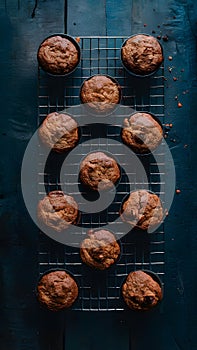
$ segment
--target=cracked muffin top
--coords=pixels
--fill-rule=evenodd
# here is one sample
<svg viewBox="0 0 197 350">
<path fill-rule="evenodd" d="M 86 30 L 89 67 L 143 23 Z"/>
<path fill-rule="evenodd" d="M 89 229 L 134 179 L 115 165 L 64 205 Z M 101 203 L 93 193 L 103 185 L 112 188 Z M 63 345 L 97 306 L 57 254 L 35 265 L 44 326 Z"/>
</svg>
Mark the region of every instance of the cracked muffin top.
<svg viewBox="0 0 197 350">
<path fill-rule="evenodd" d="M 131 192 L 128 199 L 123 202 L 121 210 L 121 219 L 129 224 L 133 227 L 137 227 L 143 230 L 152 230 L 162 222 L 164 213 L 162 205 L 159 197 L 155 194 L 149 192 L 145 190 L 136 190 L 138 191 Z"/>
<path fill-rule="evenodd" d="M 72 72 L 78 64 L 80 59 L 80 54 L 79 49 L 76 42 L 76 45 L 70 40 L 68 38 L 59 35 L 53 36 L 48 38 L 42 42 L 39 48 L 37 56 L 38 57 L 38 61 L 41 67 L 47 72 L 51 74 L 58 75 L 64 75 Z"/>
<path fill-rule="evenodd" d="M 76 122 L 73 118 L 66 114 L 54 112 L 47 115 L 47 116 L 42 124 L 39 129 L 39 136 L 42 142 L 47 146 L 57 152 L 61 153 L 71 149 L 75 146 L 79 139 L 78 126 Z"/>
<path fill-rule="evenodd" d="M 120 84 L 110 77 L 103 75 L 95 75 L 85 80 L 82 85 L 80 93 L 80 97 L 82 102 L 88 105 L 92 110 L 103 113 L 102 112 L 110 111 L 120 102 L 121 92 Z"/>
<path fill-rule="evenodd" d="M 123 46 L 121 50 L 121 57 L 123 63 L 127 69 L 135 74 L 143 76 L 144 75 L 150 74 L 157 70 L 161 64 L 163 60 L 163 55 L 162 48 L 160 44 L 157 39 L 150 35 L 138 34 L 127 39 Z"/>
<path fill-rule="evenodd" d="M 43 199 L 39 201 L 37 211 L 37 215 L 40 222 L 46 225 L 59 232 L 68 228 L 70 224 L 76 224 L 78 221 L 78 206 L 73 197 L 65 194 L 61 191 L 51 191 Z"/>
<path fill-rule="evenodd" d="M 162 299 L 162 289 L 160 285 L 156 280 L 156 278 L 153 279 L 153 277 L 147 273 L 140 270 L 129 273 L 125 282 L 122 287 L 122 292 L 123 298 L 129 308 L 136 310 L 146 311 L 151 309 L 157 305 Z"/>
<path fill-rule="evenodd" d="M 37 289 L 37 296 L 38 300 L 41 304 L 47 308 L 52 311 L 57 311 L 65 308 L 69 308 L 75 301 L 78 295 L 78 287 L 73 277 L 72 277 L 65 271 L 61 270 L 57 270 L 44 274 L 41 278 L 38 284 Z"/>
<path fill-rule="evenodd" d="M 88 186 L 91 190 L 104 190 L 112 188 L 115 183 L 119 180 L 120 176 L 120 170 L 116 161 L 112 158 L 102 152 L 94 152 L 87 155 L 80 165 L 80 174 L 79 172 L 80 179 L 84 185 Z"/>
<path fill-rule="evenodd" d="M 124 118 L 124 123 L 122 131 L 122 138 L 123 142 L 132 148 L 134 152 L 140 154 L 144 154 L 149 153 L 157 148 L 161 142 L 163 137 L 163 131 L 161 126 L 149 113 L 141 112 L 136 112 L 128 118 Z"/>
<path fill-rule="evenodd" d="M 101 270 L 105 270 L 115 263 L 119 257 L 120 253 L 120 245 L 116 240 L 114 235 L 110 232 L 106 230 L 102 229 L 95 232 L 91 231 L 88 232 L 88 237 L 83 240 L 81 244 L 80 253 L 81 258 L 83 262 L 91 267 Z"/>
</svg>

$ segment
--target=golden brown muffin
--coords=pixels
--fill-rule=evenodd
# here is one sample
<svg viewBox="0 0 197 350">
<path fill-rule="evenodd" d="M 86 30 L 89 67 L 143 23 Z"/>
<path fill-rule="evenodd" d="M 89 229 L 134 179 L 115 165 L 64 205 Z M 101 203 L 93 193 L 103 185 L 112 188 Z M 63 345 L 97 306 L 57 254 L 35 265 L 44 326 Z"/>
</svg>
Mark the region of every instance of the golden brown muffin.
<svg viewBox="0 0 197 350">
<path fill-rule="evenodd" d="M 43 275 L 40 280 L 37 287 L 37 296 L 38 300 L 41 304 L 47 308 L 52 311 L 57 311 L 62 309 L 71 307 L 73 303 L 74 303 L 78 296 L 78 288 L 77 284 L 73 278 L 66 272 L 62 270 L 55 271 L 49 272 Z"/>
<path fill-rule="evenodd" d="M 110 111 L 120 102 L 121 94 L 121 89 L 119 84 L 115 80 L 108 76 L 102 75 L 95 75 L 85 80 L 81 88 L 80 94 L 81 102 L 89 105 L 87 106 L 98 112 L 103 112 Z"/>
<path fill-rule="evenodd" d="M 160 44 L 157 39 L 152 36 L 143 34 L 138 34 L 127 39 L 123 45 L 121 51 L 121 55 L 122 61 L 125 66 L 129 71 L 141 76 L 150 74 L 154 72 L 158 69 L 161 64 L 163 60 L 163 55 L 162 48 Z"/>
<path fill-rule="evenodd" d="M 37 55 L 40 66 L 47 72 L 51 74 L 58 75 L 64 75 L 72 72 L 78 64 L 80 59 L 80 52 L 77 43 L 74 44 L 69 38 L 64 37 L 60 35 L 55 35 L 57 36 L 52 36 L 43 41 L 40 46 Z"/>
<path fill-rule="evenodd" d="M 140 270 L 129 273 L 125 282 L 122 287 L 122 292 L 123 298 L 126 303 L 128 307 L 134 310 L 138 310 L 145 311 L 150 310 L 158 304 L 162 299 L 162 289 L 159 283 L 152 277 L 147 273 Z"/>
<path fill-rule="evenodd" d="M 77 224 L 79 216 L 78 210 L 78 206 L 73 197 L 66 195 L 61 191 L 52 191 L 46 196 L 41 200 L 39 201 L 37 211 L 38 218 L 40 222 L 53 229 L 59 232 L 64 230 L 68 228 L 70 224 Z"/>
<path fill-rule="evenodd" d="M 124 125 L 122 131 L 122 138 L 123 142 L 133 149 L 134 153 L 143 154 L 149 153 L 154 150 L 158 147 L 162 140 L 163 135 L 163 131 L 161 125 L 148 113 L 140 112 L 136 112 L 128 118 L 124 118 Z"/>
<path fill-rule="evenodd" d="M 93 268 L 99 269 L 100 270 L 104 270 L 108 268 L 116 262 L 120 255 L 120 246 L 117 242 L 114 235 L 110 232 L 106 230 L 102 229 L 94 232 L 89 230 L 88 237 L 83 240 L 81 244 L 80 253 L 81 258 L 83 262 Z"/>
<path fill-rule="evenodd" d="M 129 223 L 133 227 L 137 227 L 144 230 L 152 229 L 158 225 L 162 222 L 164 213 L 162 205 L 159 197 L 155 194 L 149 192 L 145 190 L 136 190 L 138 191 L 131 192 L 128 199 L 123 202 L 121 210 L 121 219 L 125 222 Z"/>
<path fill-rule="evenodd" d="M 54 112 L 47 115 L 47 116 L 42 124 L 39 129 L 39 136 L 42 142 L 47 146 L 57 152 L 60 153 L 67 151 L 75 147 L 79 139 L 78 126 L 76 122 L 73 118 L 66 114 Z"/>
<path fill-rule="evenodd" d="M 112 188 L 115 183 L 119 180 L 120 176 L 120 170 L 116 161 L 102 152 L 94 152 L 87 155 L 80 165 L 80 174 L 79 172 L 80 179 L 84 185 L 88 186 L 92 190 L 104 190 Z"/>
</svg>

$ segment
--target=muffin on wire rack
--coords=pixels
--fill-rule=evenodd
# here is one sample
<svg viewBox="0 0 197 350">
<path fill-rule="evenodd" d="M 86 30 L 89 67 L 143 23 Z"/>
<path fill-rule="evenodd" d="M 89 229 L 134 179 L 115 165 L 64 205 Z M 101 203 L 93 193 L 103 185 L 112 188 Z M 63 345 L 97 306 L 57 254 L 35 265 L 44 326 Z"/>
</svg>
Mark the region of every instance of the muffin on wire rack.
<svg viewBox="0 0 197 350">
<path fill-rule="evenodd" d="M 116 240 L 115 236 L 109 231 L 104 229 L 100 229 L 95 231 L 91 230 L 88 233 L 87 237 L 82 241 L 80 249 L 80 255 L 83 262 L 87 265 L 95 269 L 104 270 L 112 266 L 118 259 L 120 255 L 120 244 Z"/>
<path fill-rule="evenodd" d="M 163 297 L 162 284 L 157 274 L 156 274 L 151 271 L 145 270 L 134 271 L 129 273 L 122 287 L 122 295 L 125 302 L 130 309 L 137 311 L 148 311 L 152 309 L 159 304 Z"/>
<path fill-rule="evenodd" d="M 93 152 L 87 155 L 82 161 L 80 165 L 80 169 L 79 176 L 81 181 L 88 189 L 96 191 L 101 190 L 108 190 L 112 188 L 120 178 L 120 170 L 118 165 L 115 159 L 107 155 L 106 153 L 98 151 L 99 152 Z"/>
<path fill-rule="evenodd" d="M 68 75 L 74 71 L 78 65 L 80 61 L 80 47 L 77 42 L 74 38 L 66 34 L 55 34 L 46 38 L 40 45 L 38 50 L 37 55 L 38 62 L 42 69 L 51 75 L 62 76 Z"/>
<path fill-rule="evenodd" d="M 122 221 L 128 223 L 133 228 L 135 227 L 145 231 L 152 231 L 160 225 L 163 221 L 164 213 L 163 207 L 160 199 L 157 195 L 147 190 L 141 189 L 142 190 L 137 190 L 130 193 L 123 201 L 121 209 L 121 213 L 120 213 Z"/>
<path fill-rule="evenodd" d="M 71 224 L 74 225 L 78 223 L 79 219 L 79 213 L 78 206 L 76 202 L 73 197 L 65 194 L 61 191 L 55 190 L 57 191 L 52 191 L 48 193 L 49 194 L 39 201 L 37 209 L 37 213 L 38 219 L 41 224 L 54 230 L 55 231 L 60 232 L 66 230 Z"/>
<path fill-rule="evenodd" d="M 150 112 L 134 112 L 129 118 L 125 118 L 123 126 L 121 135 L 123 142 L 131 148 L 135 153 L 140 154 L 148 154 L 155 150 L 161 143 L 163 138 L 163 130 L 162 125 L 158 119 Z"/>
<path fill-rule="evenodd" d="M 52 271 L 48 271 L 42 275 L 38 283 L 36 292 L 39 303 L 46 308 L 52 311 L 59 311 L 71 307 L 76 300 L 78 296 L 78 286 L 74 278 L 67 272 L 63 270 L 56 270 Z"/>
<path fill-rule="evenodd" d="M 113 78 L 107 75 L 96 74 L 90 77 L 85 80 L 82 85 L 80 91 L 80 97 L 81 101 L 85 106 L 89 112 L 98 115 L 106 115 L 111 113 L 117 106 L 120 102 L 121 98 L 121 88 L 118 82 Z"/>
<path fill-rule="evenodd" d="M 164 60 L 162 47 L 158 40 L 154 37 L 150 35 L 146 34 L 137 34 L 128 38 L 123 44 L 121 48 L 121 57 L 122 63 L 128 72 L 135 76 L 140 77 L 146 77 L 151 75 L 155 73 L 159 68 Z"/>
<path fill-rule="evenodd" d="M 45 145 L 50 149 L 58 153 L 63 153 L 70 150 L 75 147 L 79 139 L 79 132 L 77 123 L 72 117 L 67 114 L 63 113 L 51 112 L 53 113 L 48 114 L 40 127 L 38 131 L 40 139 L 44 145 Z"/>
</svg>

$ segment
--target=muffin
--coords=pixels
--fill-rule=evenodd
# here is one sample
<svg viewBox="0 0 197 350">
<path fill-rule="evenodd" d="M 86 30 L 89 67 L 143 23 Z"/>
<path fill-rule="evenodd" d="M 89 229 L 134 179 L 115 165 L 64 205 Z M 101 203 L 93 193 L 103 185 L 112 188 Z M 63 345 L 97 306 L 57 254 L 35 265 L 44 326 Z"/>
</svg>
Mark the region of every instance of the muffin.
<svg viewBox="0 0 197 350">
<path fill-rule="evenodd" d="M 119 180 L 120 176 L 120 170 L 116 161 L 112 158 L 102 152 L 94 152 L 96 153 L 91 153 L 85 157 L 85 159 L 81 162 L 79 176 L 82 183 L 90 189 L 96 191 L 101 190 L 105 190 L 113 188 L 114 184 Z"/>
<path fill-rule="evenodd" d="M 56 231 L 60 232 L 68 228 L 70 224 L 77 224 L 79 216 L 78 210 L 78 206 L 73 197 L 66 195 L 61 191 L 54 191 L 47 193 L 49 194 L 39 201 L 37 211 L 38 218 L 41 223 L 51 228 Z"/>
<path fill-rule="evenodd" d="M 151 230 L 156 227 L 162 222 L 164 213 L 160 199 L 157 195 L 152 193 L 145 190 L 138 190 L 130 193 L 129 197 L 123 202 L 121 210 L 121 219 L 129 224 L 133 227 L 137 227 L 143 230 Z"/>
<path fill-rule="evenodd" d="M 71 73 L 75 69 L 79 63 L 80 59 L 80 49 L 78 43 L 74 39 L 66 35 L 54 35 L 44 40 L 39 47 L 37 56 L 39 64 L 42 68 L 42 69 L 51 74 L 56 75 L 63 75 Z"/>
<path fill-rule="evenodd" d="M 117 81 L 109 76 L 103 75 L 95 75 L 85 80 L 82 85 L 80 92 L 80 96 L 81 102 L 86 104 L 91 110 L 98 113 L 102 113 L 111 112 L 117 104 L 119 104 L 121 96 L 121 90 L 120 86 Z"/>
<path fill-rule="evenodd" d="M 149 153 L 157 148 L 161 142 L 163 137 L 163 131 L 161 125 L 155 120 L 151 114 L 142 112 L 136 112 L 128 118 L 125 118 L 121 136 L 124 143 L 128 145 L 135 153 L 140 154 L 144 154 Z"/>
<path fill-rule="evenodd" d="M 100 270 L 104 270 L 108 268 L 116 262 L 120 255 L 120 246 L 117 242 L 114 235 L 110 232 L 106 230 L 102 229 L 95 232 L 89 230 L 88 237 L 83 240 L 81 244 L 80 251 L 80 255 L 83 262 L 89 266 Z"/>
<path fill-rule="evenodd" d="M 49 272 L 41 277 L 37 286 L 37 296 L 38 300 L 41 304 L 47 308 L 52 311 L 57 311 L 62 309 L 71 307 L 73 303 L 74 303 L 78 296 L 78 288 L 77 284 L 73 278 L 66 271 L 60 270 Z"/>
<path fill-rule="evenodd" d="M 152 36 L 143 34 L 140 34 L 129 37 L 124 43 L 121 49 L 121 57 L 123 65 L 133 74 L 142 76 L 151 74 L 155 72 L 159 67 L 163 61 L 163 51 L 161 45 L 156 38 Z"/>
<path fill-rule="evenodd" d="M 150 310 L 158 304 L 162 299 L 162 289 L 158 278 L 157 282 L 156 277 L 144 271 L 139 270 L 129 273 L 125 282 L 122 287 L 122 295 L 125 302 L 130 309 L 137 310 L 146 311 Z"/>
<path fill-rule="evenodd" d="M 68 115 L 61 113 L 54 112 L 47 115 L 47 116 L 42 124 L 39 129 L 39 136 L 43 144 L 57 152 L 60 153 L 67 151 L 75 147 L 79 139 L 78 126 L 75 120 Z"/>
</svg>

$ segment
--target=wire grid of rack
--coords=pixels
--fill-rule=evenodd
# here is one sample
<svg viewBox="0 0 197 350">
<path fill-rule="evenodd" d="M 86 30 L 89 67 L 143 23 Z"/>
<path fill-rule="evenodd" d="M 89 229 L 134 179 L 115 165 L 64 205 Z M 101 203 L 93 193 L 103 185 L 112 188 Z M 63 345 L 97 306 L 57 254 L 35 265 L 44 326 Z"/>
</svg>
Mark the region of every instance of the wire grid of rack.
<svg viewBox="0 0 197 350">
<path fill-rule="evenodd" d="M 121 239 L 121 258 L 115 265 L 108 270 L 101 272 L 93 271 L 81 262 L 79 248 L 63 245 L 50 239 L 40 231 L 38 253 L 39 275 L 50 269 L 62 268 L 72 273 L 79 285 L 79 298 L 73 306 L 74 310 L 101 311 L 123 310 L 125 306 L 121 296 L 121 286 L 129 271 L 141 269 L 148 269 L 158 274 L 164 285 L 164 261 L 165 250 L 164 223 L 153 233 L 146 234 L 131 232 Z M 155 114 L 164 125 L 164 67 L 162 66 L 156 74 L 148 79 L 137 79 L 132 77 L 123 69 L 120 59 L 120 49 L 125 37 L 81 37 L 80 42 L 82 57 L 80 64 L 74 73 L 66 78 L 56 78 L 49 76 L 38 68 L 39 82 L 39 124 L 43 121 L 47 114 L 54 111 L 59 111 L 80 104 L 79 93 L 83 80 L 94 74 L 107 74 L 118 80 L 122 90 L 122 97 L 121 104 L 133 108 L 134 110 L 149 111 Z M 114 125 L 103 126 L 95 132 L 95 128 L 88 125 L 81 128 L 81 139 L 72 163 L 68 164 L 62 182 L 57 175 L 45 172 L 45 186 L 47 192 L 60 188 L 80 202 L 80 191 L 75 189 L 79 183 L 78 176 L 80 160 L 89 152 L 93 150 L 107 151 L 113 154 L 124 166 L 124 156 L 121 146 L 120 130 L 123 120 L 117 111 Z M 165 202 L 165 155 L 161 150 L 157 155 L 157 163 L 153 156 L 144 157 L 142 161 L 147 170 L 148 178 L 137 178 L 135 166 L 131 171 L 128 182 L 128 173 L 122 172 L 121 179 L 116 189 L 116 194 L 113 202 L 107 209 L 102 212 L 94 214 L 83 213 L 75 234 L 85 234 L 89 228 L 98 228 L 109 222 L 113 224 L 119 213 L 121 203 L 126 194 L 131 190 L 146 187 L 159 195 L 163 202 Z M 38 170 L 38 187 L 39 199 L 43 198 L 43 173 Z M 121 219 L 114 226 L 114 232 L 121 235 Z M 43 169 L 42 158 L 42 152 L 40 152 L 40 169 Z M 120 148 L 116 144 L 113 140 L 118 141 Z M 106 141 L 102 143 L 102 136 Z M 125 161 L 129 162 L 127 156 Z M 58 166 L 58 162 L 54 166 Z"/>
</svg>

